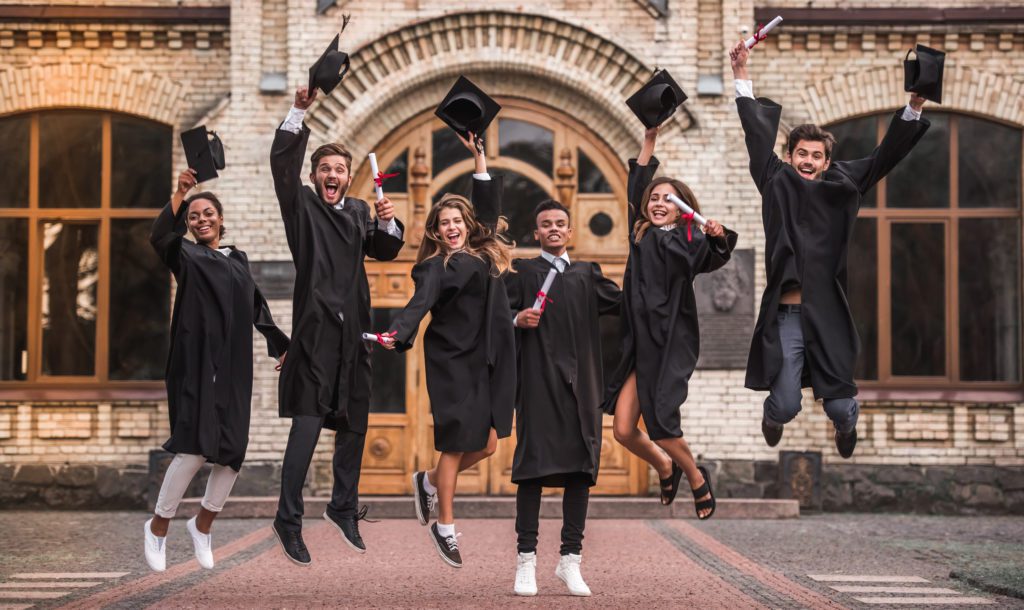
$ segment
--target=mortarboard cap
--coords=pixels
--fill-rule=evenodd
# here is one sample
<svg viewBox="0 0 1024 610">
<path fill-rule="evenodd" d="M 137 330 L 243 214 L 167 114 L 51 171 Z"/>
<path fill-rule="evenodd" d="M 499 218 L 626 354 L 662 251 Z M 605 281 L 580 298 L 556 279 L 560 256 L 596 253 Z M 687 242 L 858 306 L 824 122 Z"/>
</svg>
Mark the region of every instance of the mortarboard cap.
<svg viewBox="0 0 1024 610">
<path fill-rule="evenodd" d="M 223 144 L 215 132 L 209 132 L 204 125 L 181 133 L 181 139 L 185 152 L 188 167 L 195 170 L 197 174 L 197 182 L 203 182 L 218 177 L 217 170 L 225 169 L 225 161 Z"/>
<path fill-rule="evenodd" d="M 461 75 L 435 111 L 435 115 L 450 127 L 464 137 L 470 132 L 481 136 L 501 109 L 500 105 L 464 76 Z"/>
<path fill-rule="evenodd" d="M 945 53 L 922 45 L 917 44 L 914 50 L 908 51 L 904 64 L 905 80 L 905 91 L 914 92 L 928 100 L 941 104 L 942 85 Z M 910 53 L 915 53 L 916 59 L 910 60 Z"/>
<path fill-rule="evenodd" d="M 687 96 L 666 70 L 660 70 L 653 77 L 626 101 L 627 105 L 648 129 L 661 124 L 673 115 L 678 106 L 685 102 Z"/>
<path fill-rule="evenodd" d="M 340 83 L 350 67 L 350 62 L 348 54 L 339 51 L 340 33 L 334 37 L 330 44 L 315 63 L 309 69 L 309 77 L 308 90 L 311 94 L 317 87 L 327 95 Z"/>
</svg>

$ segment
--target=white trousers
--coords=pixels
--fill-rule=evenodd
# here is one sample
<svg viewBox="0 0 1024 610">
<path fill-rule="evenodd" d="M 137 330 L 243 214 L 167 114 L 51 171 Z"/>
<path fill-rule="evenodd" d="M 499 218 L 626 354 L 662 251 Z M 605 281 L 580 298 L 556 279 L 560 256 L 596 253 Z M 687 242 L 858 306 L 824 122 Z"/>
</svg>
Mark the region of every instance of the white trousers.
<svg viewBox="0 0 1024 610">
<path fill-rule="evenodd" d="M 165 518 L 172 518 L 192 480 L 207 460 L 202 456 L 178 453 L 172 460 L 165 474 L 155 508 L 155 515 Z M 211 512 L 221 512 L 238 475 L 236 471 L 228 466 L 214 465 L 206 487 L 206 491 L 201 503 L 202 507 Z"/>
</svg>

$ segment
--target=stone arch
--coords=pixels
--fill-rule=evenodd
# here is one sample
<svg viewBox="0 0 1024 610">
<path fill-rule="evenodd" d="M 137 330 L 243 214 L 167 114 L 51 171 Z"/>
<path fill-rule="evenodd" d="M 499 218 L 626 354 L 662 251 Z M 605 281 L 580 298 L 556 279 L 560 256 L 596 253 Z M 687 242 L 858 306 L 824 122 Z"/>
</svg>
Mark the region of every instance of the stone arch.
<svg viewBox="0 0 1024 610">
<path fill-rule="evenodd" d="M 898 66 L 887 67 L 836 75 L 809 85 L 802 93 L 802 99 L 812 122 L 820 124 L 832 123 L 860 115 L 874 114 L 893 110 L 907 95 L 903 90 L 903 68 Z M 1018 126 L 1024 126 L 1024 82 L 1010 74 L 998 74 L 947 62 L 942 106 L 931 104 L 925 108 L 937 109 L 981 115 Z"/>
<path fill-rule="evenodd" d="M 6 93 L 0 96 L 0 115 L 50 108 L 69 107 L 109 110 L 131 114 L 172 125 L 178 125 L 184 97 L 184 85 L 152 72 L 93 64 L 50 63 L 25 67 L 0 70 L 0 88 Z"/>
<path fill-rule="evenodd" d="M 312 109 L 308 120 L 316 138 L 345 141 L 358 157 L 408 119 L 439 102 L 458 74 L 465 74 L 492 95 L 524 98 L 559 109 L 585 122 L 625 159 L 638 145 L 639 124 L 623 102 L 652 75 L 653 69 L 622 47 L 580 27 L 544 16 L 496 11 L 447 15 L 407 25 L 363 46 L 351 55 L 351 71 L 341 85 Z M 694 125 L 694 118 L 684 106 L 668 121 L 667 128 L 685 130 Z"/>
</svg>

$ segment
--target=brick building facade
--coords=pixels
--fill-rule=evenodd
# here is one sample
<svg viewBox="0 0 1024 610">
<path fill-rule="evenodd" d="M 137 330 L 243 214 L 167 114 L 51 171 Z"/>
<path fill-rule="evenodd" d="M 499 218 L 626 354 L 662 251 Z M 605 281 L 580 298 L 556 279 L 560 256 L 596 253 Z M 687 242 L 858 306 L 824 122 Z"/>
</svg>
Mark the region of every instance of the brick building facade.
<svg viewBox="0 0 1024 610">
<path fill-rule="evenodd" d="M 412 241 L 397 263 L 368 265 L 377 318 L 404 304 L 413 289 L 408 274 L 429 200 L 466 176 L 466 160 L 451 151 L 430 111 L 459 74 L 467 75 L 506 107 L 489 143 L 493 168 L 517 177 L 512 224 L 532 207 L 528 196 L 542 192 L 571 204 L 577 238 L 571 256 L 599 261 L 612 277 L 622 277 L 625 250 L 624 163 L 638 151 L 642 130 L 622 101 L 658 68 L 669 69 L 691 98 L 663 129 L 658 152 L 664 172 L 690 184 L 706 211 L 739 233 L 741 253 L 723 275 L 700 282 L 704 353 L 683 412 L 683 431 L 702 458 L 716 463 L 720 494 L 761 497 L 787 493 L 778 466 L 779 450 L 821 452 L 824 506 L 831 509 L 1024 510 L 1024 384 L 1021 377 L 1021 131 L 1024 126 L 1024 9 L 965 0 L 909 10 L 834 2 L 699 0 L 625 0 L 480 3 L 432 0 L 338 1 L 319 10 L 312 0 L 194 1 L 146 5 L 107 0 L 102 6 L 27 2 L 0 8 L 0 145 L 4 158 L 24 158 L 27 186 L 0 203 L 0 232 L 12 245 L 0 250 L 6 313 L 0 318 L 0 435 L 0 505 L 138 505 L 154 450 L 168 434 L 158 339 L 148 343 L 121 322 L 141 304 L 118 288 L 124 277 L 147 281 L 120 269 L 133 258 L 116 252 L 164 204 L 158 197 L 118 204 L 131 156 L 118 143 L 153 143 L 160 151 L 143 171 L 151 182 L 132 193 L 168 192 L 185 159 L 177 135 L 202 122 L 219 132 L 227 145 L 228 168 L 207 186 L 225 201 L 229 240 L 250 255 L 281 327 L 290 327 L 290 260 L 269 174 L 270 141 L 309 65 L 351 13 L 341 46 L 352 54 L 352 72 L 330 96 L 322 96 L 308 116 L 313 142 L 340 140 L 355 154 L 356 196 L 372 193 L 364 160 L 371 150 L 404 177 L 388 185 Z M 948 52 L 943 106 L 927 105 L 925 115 L 936 118 L 932 144 L 912 154 L 913 168 L 880 186 L 862 215 L 851 264 L 851 301 L 865 344 L 860 445 L 848 463 L 835 454 L 828 421 L 809 395 L 779 449 L 765 447 L 759 427 L 763 395 L 742 388 L 747 340 L 765 280 L 759 198 L 747 171 L 726 48 L 756 23 L 781 13 L 787 20 L 751 57 L 755 92 L 784 105 L 779 152 L 787 129 L 807 121 L 834 127 L 849 149 L 872 145 L 883 118 L 904 104 L 901 59 L 916 42 Z M 420 355 L 415 350 L 403 360 L 380 360 L 382 390 L 367 440 L 364 493 L 404 493 L 409 472 L 433 458 Z M 277 417 L 276 374 L 257 336 L 251 444 L 237 493 L 272 494 L 289 423 Z M 73 349 L 57 337 L 57 247 L 73 227 L 77 231 L 76 330 L 92 341 L 73 364 L 47 353 Z M 604 493 L 641 494 L 649 486 L 648 471 L 618 448 L 606 435 Z M 96 182 L 94 199 L 46 194 L 62 155 L 95 155 L 98 178 L 71 179 L 69 189 Z M 469 492 L 508 494 L 508 444 L 464 485 Z M 150 365 L 143 377 L 122 369 L 116 349 Z M 71 131 L 93 122 L 99 143 L 82 149 Z M 323 488 L 328 465 L 322 452 L 309 482 L 313 493 Z M 985 230 L 1004 255 L 990 255 L 967 236 Z M 24 182 L 24 175 L 0 173 L 0 188 Z"/>
</svg>

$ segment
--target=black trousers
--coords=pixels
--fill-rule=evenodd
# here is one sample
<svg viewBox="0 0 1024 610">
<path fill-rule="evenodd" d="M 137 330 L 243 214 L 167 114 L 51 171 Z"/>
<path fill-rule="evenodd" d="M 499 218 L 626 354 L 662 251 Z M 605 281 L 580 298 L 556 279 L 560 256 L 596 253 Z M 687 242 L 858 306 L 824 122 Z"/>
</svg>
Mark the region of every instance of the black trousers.
<svg viewBox="0 0 1024 610">
<path fill-rule="evenodd" d="M 582 474 L 567 476 L 562 504 L 563 522 L 561 533 L 561 555 L 580 554 L 581 550 L 589 501 L 589 475 Z M 516 526 L 518 541 L 518 551 L 522 553 L 536 552 L 538 534 L 542 487 L 539 482 L 525 482 L 518 485 L 516 500 L 517 505 Z"/>
<path fill-rule="evenodd" d="M 276 517 L 276 521 L 286 529 L 301 530 L 304 507 L 302 493 L 307 474 L 323 424 L 323 418 L 312 416 L 294 416 L 283 460 L 281 479 L 281 493 Z M 358 508 L 358 488 L 365 437 L 365 433 L 356 432 L 344 428 L 337 430 L 332 464 L 334 480 L 331 500 L 326 510 L 334 518 L 350 518 L 355 516 Z"/>
</svg>

